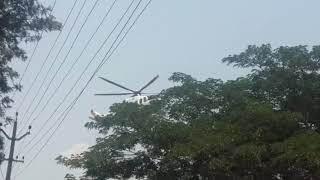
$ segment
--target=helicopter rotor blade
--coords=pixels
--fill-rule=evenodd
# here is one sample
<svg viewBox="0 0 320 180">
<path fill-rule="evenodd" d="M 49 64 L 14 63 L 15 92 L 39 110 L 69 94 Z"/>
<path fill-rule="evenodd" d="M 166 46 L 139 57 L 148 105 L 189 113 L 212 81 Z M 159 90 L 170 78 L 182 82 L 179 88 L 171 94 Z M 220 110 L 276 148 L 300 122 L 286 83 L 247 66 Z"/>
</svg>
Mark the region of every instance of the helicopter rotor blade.
<svg viewBox="0 0 320 180">
<path fill-rule="evenodd" d="M 153 81 L 156 81 L 159 77 L 159 75 L 158 75 L 155 77 L 148 83 L 138 91 L 139 93 L 140 95 L 141 93 L 141 92 L 153 83 L 155 82 Z"/>
<path fill-rule="evenodd" d="M 120 95 L 118 96 L 126 95 L 130 95 L 135 93 L 106 93 L 104 94 L 95 94 L 95 96 L 117 96 Z"/>
<path fill-rule="evenodd" d="M 142 95 L 156 95 L 160 93 L 158 93 L 139 93 Z"/>
<path fill-rule="evenodd" d="M 136 91 L 130 89 L 119 84 L 109 80 L 102 77 L 98 77 L 101 79 L 109 83 L 119 87 L 126 90 L 130 91 L 134 93 L 136 93 Z"/>
</svg>

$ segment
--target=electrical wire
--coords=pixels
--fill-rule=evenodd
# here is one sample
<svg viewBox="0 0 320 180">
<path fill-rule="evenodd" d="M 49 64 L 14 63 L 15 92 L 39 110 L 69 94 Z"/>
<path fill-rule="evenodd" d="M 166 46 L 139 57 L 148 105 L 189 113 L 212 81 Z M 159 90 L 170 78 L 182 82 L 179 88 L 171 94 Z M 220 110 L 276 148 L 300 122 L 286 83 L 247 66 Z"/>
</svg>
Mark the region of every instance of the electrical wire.
<svg viewBox="0 0 320 180">
<path fill-rule="evenodd" d="M 38 47 L 40 41 L 39 39 L 36 43 L 36 44 L 33 49 L 31 56 L 28 58 L 27 62 L 28 62 L 20 78 L 19 79 L 19 84 L 18 82 L 19 86 L 21 82 L 25 75 L 25 74 L 27 71 L 31 62 L 33 59 L 35 53 Z M 52 6 L 52 10 L 50 11 L 49 16 L 53 15 L 52 14 L 52 12 L 56 5 L 57 0 L 55 0 Z M 13 95 L 11 99 L 14 99 L 16 94 L 17 90 L 15 90 Z M 42 31 L 40 35 L 40 38 L 42 38 L 44 31 Z"/>
<path fill-rule="evenodd" d="M 53 67 L 64 46 L 69 38 L 74 27 L 79 18 L 81 13 L 85 6 L 86 2 L 86 0 L 84 0 L 80 11 L 79 12 L 68 34 L 66 39 L 65 40 L 58 53 L 53 61 L 42 82 L 40 86 L 35 94 L 35 95 L 32 100 L 31 100 L 27 109 L 22 118 L 22 121 L 24 121 L 24 120 L 36 98 L 40 92 L 49 74 L 49 73 Z M 65 60 L 60 64 L 59 71 L 61 67 L 64 64 Z M 73 42 L 71 49 L 70 47 L 69 51 L 71 51 L 72 48 L 74 44 Z M 50 86 L 52 81 L 50 81 L 49 86 Z M 80 31 L 81 31 L 83 27 L 81 27 Z M 77 40 L 78 36 L 78 34 L 76 38 Z M 54 78 L 56 75 L 55 73 Z M 99 0 L 95 1 L 97 2 Z M 20 130 L 19 134 L 21 132 Z M 27 124 L 26 122 L 25 124 Z"/>
<path fill-rule="evenodd" d="M 73 23 L 72 26 L 69 31 L 67 36 L 64 41 L 57 55 L 53 61 L 52 62 L 41 84 L 40 88 L 38 88 L 37 92 L 36 92 L 34 97 L 33 98 L 30 102 L 27 109 L 22 118 L 22 122 L 23 121 L 26 115 L 30 109 L 32 104 L 37 96 L 37 95 L 41 89 L 45 81 L 57 59 L 57 57 L 61 52 L 66 43 L 70 36 L 72 31 L 73 30 L 80 15 L 85 5 L 86 1 L 87 0 L 84 0 L 80 10 L 77 15 L 76 18 Z M 18 107 L 18 111 L 17 109 L 18 112 L 25 101 L 25 99 L 29 93 L 31 89 L 36 81 L 40 74 L 39 72 L 36 77 L 32 83 L 28 91 L 23 98 L 22 101 Z M 42 70 L 45 64 L 46 63 L 43 63 L 43 67 L 41 67 L 41 71 Z"/>
<path fill-rule="evenodd" d="M 23 71 L 22 75 L 20 76 L 18 84 L 20 85 L 30 65 L 31 61 L 32 61 L 36 51 L 38 48 L 38 46 L 40 41 L 39 39 L 36 43 L 36 45 L 34 47 L 30 57 L 28 58 L 27 62 L 28 62 L 26 66 Z M 51 16 L 54 9 L 56 5 L 57 1 L 58 0 L 54 0 L 52 7 L 50 11 L 49 16 Z M 8 147 L 10 146 L 4 146 L 4 148 L 3 148 L 5 153 L 3 154 L 6 154 L 8 150 Z M 12 99 L 14 99 L 17 92 L 17 89 L 16 89 L 13 94 L 11 98 Z M 42 38 L 44 31 L 42 31 L 40 35 L 40 38 Z M 1 174 L 4 180 L 2 169 L 2 168 L 0 168 L 1 172 Z M 4 143 L 4 144 L 8 143 L 8 139 L 6 139 Z M 12 129 L 11 127 L 9 135 L 10 133 L 11 135 Z M 14 82 L 13 83 L 14 85 Z"/>
<path fill-rule="evenodd" d="M 81 5 L 80 10 L 77 12 L 76 17 L 73 21 L 73 22 L 69 31 L 63 42 L 61 47 L 58 52 L 51 64 L 46 74 L 41 83 L 41 85 L 38 89 L 37 92 L 30 103 L 23 117 L 22 116 L 21 125 L 24 120 L 25 116 L 31 107 L 32 104 L 39 93 L 44 83 L 57 59 L 57 57 L 61 52 L 66 43 L 70 36 L 72 31 L 74 28 L 85 6 L 86 2 L 86 0 L 84 0 L 82 4 Z M 30 91 L 45 65 L 58 40 L 62 34 L 62 31 L 60 31 L 54 42 L 49 51 L 49 52 L 46 57 L 44 62 L 41 67 L 40 70 L 33 81 L 25 96 L 26 97 Z M 70 11 L 69 12 L 67 17 L 65 21 L 64 22 L 63 27 L 67 24 L 69 19 L 70 19 L 71 15 L 75 8 L 77 3 L 80 0 L 75 0 Z M 27 121 L 26 123 L 24 123 L 22 128 L 18 131 L 18 134 L 21 134 L 22 130 L 28 125 Z M 20 108 L 22 104 L 18 107 Z M 24 143 L 24 142 L 25 141 L 21 142 Z M 23 146 L 20 147 L 23 148 Z"/>
<path fill-rule="evenodd" d="M 37 41 L 35 46 L 34 47 L 31 55 L 28 59 L 27 62 L 28 60 L 28 62 L 20 78 L 19 79 L 19 83 L 17 84 L 20 84 L 25 75 L 25 74 L 27 71 L 31 62 L 38 47 L 40 41 L 41 40 Z M 56 5 L 57 1 L 58 0 L 54 0 L 51 10 L 49 14 L 50 17 L 52 15 L 52 11 L 53 11 Z M 11 98 L 9 99 L 14 99 L 17 92 L 17 89 L 15 89 L 13 94 Z M 42 31 L 40 35 L 40 39 L 43 35 L 44 31 Z M 7 151 L 7 147 L 4 147 L 4 151 L 6 152 Z M 4 144 L 6 144 L 8 142 L 7 138 Z M 11 130 L 13 129 L 10 129 L 10 133 L 11 135 Z M 13 84 L 15 85 L 14 81 Z"/>
<path fill-rule="evenodd" d="M 22 103 L 25 99 L 25 98 L 29 93 L 34 84 L 38 78 L 43 69 L 45 65 L 48 60 L 49 57 L 52 52 L 58 41 L 58 40 L 62 34 L 62 33 L 65 28 L 65 27 L 69 20 L 79 0 L 75 0 L 73 4 L 72 5 L 71 9 L 70 9 L 66 18 L 63 23 L 62 28 L 59 32 L 59 33 L 56 37 L 53 44 L 52 44 L 48 53 L 46 57 L 41 66 L 41 67 L 36 76 L 32 82 L 31 85 L 28 90 L 22 101 Z M 53 7 L 55 7 L 56 1 L 56 0 L 55 1 Z M 36 50 L 34 50 L 33 55 L 35 51 Z"/>
<path fill-rule="evenodd" d="M 0 167 L 1 176 L 3 180 L 5 180 L 5 179 L 2 168 Z"/>
<path fill-rule="evenodd" d="M 79 94 L 66 110 L 69 112 L 66 112 L 63 118 L 58 125 L 51 134 L 50 136 L 45 143 L 38 151 L 28 164 L 20 171 L 19 170 L 18 174 L 14 176 L 16 177 L 22 173 L 23 173 L 25 169 L 29 167 L 32 163 L 39 155 L 52 138 L 63 122 L 66 118 L 69 113 L 76 104 L 79 99 L 83 93 L 90 83 L 97 73 L 105 63 L 109 60 L 112 55 L 117 49 L 123 41 L 132 28 L 136 23 L 143 13 L 145 11 L 152 1 L 153 0 L 149 0 L 149 1 L 140 13 L 136 18 L 125 34 L 121 39 L 116 46 L 111 52 L 108 57 L 108 53 L 107 52 L 102 60 L 102 61 L 92 75 L 82 90 Z M 121 31 L 114 42 L 115 42 L 118 40 L 123 31 Z M 112 48 L 112 45 L 111 47 L 109 50 L 113 49 Z M 113 43 L 113 44 L 114 45 L 116 43 Z M 141 3 L 142 0 L 140 0 Z"/>
<path fill-rule="evenodd" d="M 57 107 L 55 109 L 50 115 L 48 119 L 45 122 L 35 134 L 36 134 L 27 144 L 27 146 L 22 149 L 25 149 L 29 145 L 31 145 L 32 141 L 35 140 L 37 134 L 40 134 L 41 132 L 47 124 L 52 119 L 54 115 L 58 110 L 71 94 L 74 89 L 81 79 L 82 77 L 90 66 L 91 64 L 102 49 L 109 40 L 111 36 L 115 31 L 118 27 L 132 6 L 135 1 L 136 0 L 133 0 L 129 5 L 117 23 L 112 30 L 105 39 L 103 43 L 101 44 L 99 49 L 95 52 L 94 56 L 90 59 L 89 63 L 87 64 L 85 68 L 80 75 L 71 88 L 61 101 Z M 28 149 L 26 153 L 28 153 L 38 144 L 39 144 L 44 137 L 43 135 L 32 147 Z M 52 128 L 51 126 L 50 130 Z"/>
<path fill-rule="evenodd" d="M 61 125 L 62 123 L 66 118 L 68 114 L 72 109 L 80 97 L 83 93 L 86 88 L 92 80 L 95 75 L 99 70 L 111 56 L 119 46 L 129 32 L 132 28 L 133 26 L 145 10 L 149 4 L 150 4 L 152 0 L 149 0 L 149 1 L 143 10 L 138 16 L 134 22 L 126 33 L 117 45 L 116 47 L 112 52 L 99 66 L 99 67 L 91 77 L 84 88 L 82 90 L 75 100 L 74 100 L 66 110 L 68 110 L 68 111 L 60 122 L 58 126 L 51 134 L 49 138 L 44 145 L 40 148 L 38 152 L 28 164 L 25 168 L 20 171 L 15 177 L 21 174 L 25 169 L 31 165 L 35 158 L 37 158 L 40 153 L 48 143 L 58 129 Z"/>
<path fill-rule="evenodd" d="M 108 16 L 115 4 L 118 0 L 114 0 L 114 1 L 111 6 L 108 10 L 106 14 L 103 18 L 101 22 L 95 31 L 90 38 L 86 43 L 86 44 L 79 55 L 76 59 L 78 61 L 76 61 L 72 64 L 70 69 L 67 70 L 68 73 L 67 73 L 57 87 L 53 92 L 54 92 L 47 101 L 45 105 L 43 107 L 35 117 L 34 120 L 38 119 L 41 114 L 45 109 L 59 89 L 66 78 L 74 68 L 75 66 L 75 65 L 82 56 L 85 51 L 85 50 L 89 45 L 93 38 L 96 34 Z M 33 122 L 32 120 L 31 125 Z"/>
<path fill-rule="evenodd" d="M 19 111 L 19 110 L 25 101 L 25 100 L 27 96 L 30 92 L 32 88 L 37 80 L 39 76 L 47 62 L 50 55 L 58 40 L 62 34 L 62 33 L 65 28 L 64 28 L 68 21 L 78 1 L 79 0 L 75 0 L 73 5 L 67 16 L 67 17 L 62 26 L 61 32 L 60 30 L 59 33 L 56 38 L 49 51 L 47 55 L 40 68 L 40 69 L 36 75 L 36 76 L 31 83 L 31 84 L 26 93 L 23 97 L 22 100 L 18 106 L 17 111 Z"/>
<path fill-rule="evenodd" d="M 41 96 L 36 105 L 33 109 L 29 117 L 26 122 L 28 123 L 24 123 L 24 127 L 21 130 L 25 128 L 29 123 L 30 119 L 37 109 L 41 103 L 49 89 L 53 83 L 54 80 L 65 63 L 66 63 L 69 56 L 80 35 L 82 31 L 89 19 L 89 18 L 98 4 L 98 2 L 101 0 L 95 0 L 95 2 L 90 11 L 87 15 L 85 19 L 77 33 L 77 34 L 72 43 L 67 53 L 64 57 L 58 68 L 49 82 Z M 76 63 L 73 64 L 73 65 L 74 66 Z M 35 119 L 31 121 L 33 122 Z M 67 72 L 68 74 L 68 71 Z M 30 105 L 31 107 L 31 104 Z"/>
<path fill-rule="evenodd" d="M 105 21 L 116 3 L 119 0 L 114 0 L 112 4 L 106 13 L 98 26 L 90 38 L 86 43 L 86 44 L 77 58 L 75 58 L 75 60 L 68 70 L 67 69 L 67 73 L 60 82 L 49 98 L 46 102 L 46 103 L 35 117 L 31 122 L 31 124 L 37 119 L 38 119 L 41 114 L 46 108 L 55 95 L 58 91 L 63 83 L 73 70 L 74 69 L 76 64 L 80 59 L 88 46 Z M 49 121 L 51 119 L 49 118 L 41 127 L 35 134 L 37 134 L 41 133 L 41 130 L 44 129 L 44 128 Z M 36 136 L 34 136 L 34 138 L 30 140 L 29 144 L 33 141 Z M 23 145 L 25 139 L 24 139 L 22 143 Z M 19 154 L 20 156 L 20 153 Z"/>
</svg>

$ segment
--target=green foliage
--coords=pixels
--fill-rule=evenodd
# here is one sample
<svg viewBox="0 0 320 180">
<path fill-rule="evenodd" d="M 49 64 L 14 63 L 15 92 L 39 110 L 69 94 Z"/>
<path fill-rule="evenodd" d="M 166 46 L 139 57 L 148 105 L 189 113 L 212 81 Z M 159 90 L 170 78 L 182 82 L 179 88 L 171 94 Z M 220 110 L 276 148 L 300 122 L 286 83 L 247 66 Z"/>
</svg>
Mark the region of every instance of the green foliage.
<svg viewBox="0 0 320 180">
<path fill-rule="evenodd" d="M 208 79 L 204 81 L 199 81 L 189 75 L 181 73 L 174 73 L 170 79 L 179 85 L 163 90 L 147 107 L 129 103 L 115 104 L 110 108 L 110 112 L 107 116 L 86 124 L 86 128 L 98 130 L 102 137 L 97 139 L 97 143 L 86 152 L 67 158 L 61 156 L 57 158 L 59 163 L 72 168 L 80 168 L 85 170 L 85 177 L 100 180 L 111 178 L 120 179 L 138 178 L 155 180 L 164 179 L 174 180 L 233 179 L 241 180 L 254 179 L 315 179 L 319 178 L 320 158 L 320 134 L 318 133 L 317 110 L 319 103 L 316 99 L 319 76 L 317 68 L 318 64 L 317 60 L 319 48 L 315 47 L 309 52 L 305 46 L 291 47 L 281 47 L 274 50 L 268 44 L 260 47 L 251 46 L 243 53 L 226 58 L 222 61 L 241 67 L 252 68 L 253 72 L 246 77 L 226 82 L 216 79 Z"/>
<path fill-rule="evenodd" d="M 248 78 L 252 83 L 251 91 L 254 96 L 261 101 L 273 104 L 274 108 L 286 111 L 299 112 L 304 116 L 304 123 L 311 128 L 319 128 L 320 112 L 320 77 L 319 73 L 320 67 L 320 46 L 314 46 L 310 52 L 306 46 L 284 47 L 280 47 L 274 50 L 272 49 L 270 45 L 263 45 L 259 47 L 255 46 L 249 46 L 245 52 L 224 58 L 223 61 L 238 67 L 248 68 L 252 68 L 252 73 L 248 75 Z"/>
<path fill-rule="evenodd" d="M 51 9 L 47 7 L 45 7 L 36 0 L 2 0 L 0 3 L 0 117 L 4 116 L 5 110 L 10 107 L 10 104 L 13 100 L 8 97 L 7 94 L 15 90 L 20 90 L 22 85 L 15 83 L 15 81 L 19 75 L 10 65 L 13 60 L 18 59 L 24 61 L 27 59 L 25 51 L 18 46 L 22 42 L 28 43 L 29 42 L 38 41 L 41 37 L 41 31 L 45 32 L 49 31 L 58 30 L 61 28 L 61 24 L 56 21 L 54 17 L 50 15 Z"/>
</svg>

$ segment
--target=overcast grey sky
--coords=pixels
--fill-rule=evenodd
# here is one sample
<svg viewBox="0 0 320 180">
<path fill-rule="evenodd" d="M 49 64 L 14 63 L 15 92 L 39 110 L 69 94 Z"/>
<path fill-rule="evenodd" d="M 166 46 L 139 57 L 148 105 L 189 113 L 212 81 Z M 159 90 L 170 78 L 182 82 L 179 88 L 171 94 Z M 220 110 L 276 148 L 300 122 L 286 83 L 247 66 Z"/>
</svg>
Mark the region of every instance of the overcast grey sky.
<svg viewBox="0 0 320 180">
<path fill-rule="evenodd" d="M 116 53 L 97 75 L 113 80 L 134 89 L 138 89 L 158 73 L 161 77 L 146 91 L 157 92 L 172 85 L 166 80 L 174 72 L 184 72 L 202 80 L 209 77 L 220 78 L 224 80 L 232 79 L 245 74 L 246 71 L 233 68 L 221 63 L 221 59 L 229 55 L 243 51 L 248 45 L 269 43 L 276 47 L 282 45 L 318 45 L 320 40 L 319 36 L 320 28 L 319 13 L 320 1 L 314 0 L 303 1 L 299 0 L 226 0 L 222 1 L 212 0 L 154 0 L 151 5 Z M 124 97 L 94 97 L 93 93 L 121 92 L 122 90 L 95 78 L 59 130 L 40 155 L 24 173 L 17 177 L 16 180 L 37 179 L 57 180 L 62 179 L 68 170 L 56 164 L 53 158 L 65 152 L 70 152 L 71 148 L 77 149 L 82 148 L 81 144 L 93 145 L 97 134 L 84 128 L 84 123 L 88 121 L 89 112 L 92 108 L 102 113 L 108 111 L 108 107 L 113 103 L 122 101 Z M 32 132 L 36 132 L 64 96 L 102 41 L 130 0 L 120 0 L 112 12 L 109 20 L 98 34 L 75 69 L 71 76 L 59 91 L 49 106 L 34 123 Z M 52 85 L 49 94 L 53 92 L 54 88 L 60 81 L 73 60 L 79 53 L 85 42 L 97 26 L 110 4 L 111 0 L 100 0 L 99 5 L 95 10 L 85 27 L 61 72 Z M 17 104 L 23 95 L 37 72 L 57 34 L 53 33 L 45 34 L 34 57 L 23 83 L 25 90 L 17 96 Z M 57 5 L 53 13 L 60 21 L 64 20 L 74 0 L 57 0 Z M 79 29 L 81 23 L 95 0 L 87 0 L 86 9 L 82 14 L 74 30 Z M 22 116 L 35 92 L 32 90 L 21 110 Z M 79 92 L 92 71 L 93 65 L 73 95 Z M 27 163 L 37 151 L 36 150 L 24 155 Z M 60 61 L 66 53 L 66 49 L 72 45 L 69 40 L 59 59 Z M 19 62 L 15 67 L 21 72 L 25 64 Z M 15 165 L 13 175 L 25 165 Z M 29 44 L 25 47 L 30 55 L 33 44 Z M 60 40 L 53 54 L 55 55 L 63 40 Z M 78 11 L 83 0 L 79 0 L 80 2 L 75 11 Z M 20 141 L 17 146 L 19 152 L 22 143 Z M 35 87 L 39 86 L 43 74 Z M 47 0 L 49 5 L 54 0 Z M 66 24 L 67 31 L 71 24 Z M 36 135 L 32 134 L 27 141 Z M 73 32 L 71 39 L 76 36 Z M 65 31 L 61 37 L 65 37 Z M 75 14 L 70 18 L 74 19 Z M 50 58 L 51 62 L 54 56 Z"/>
</svg>

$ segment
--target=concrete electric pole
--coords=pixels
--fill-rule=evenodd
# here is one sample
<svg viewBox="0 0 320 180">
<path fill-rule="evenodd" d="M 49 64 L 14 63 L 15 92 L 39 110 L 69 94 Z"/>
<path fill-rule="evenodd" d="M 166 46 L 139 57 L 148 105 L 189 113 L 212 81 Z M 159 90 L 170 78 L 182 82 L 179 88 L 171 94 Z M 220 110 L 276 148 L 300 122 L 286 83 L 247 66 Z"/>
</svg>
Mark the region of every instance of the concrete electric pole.
<svg viewBox="0 0 320 180">
<path fill-rule="evenodd" d="M 4 134 L 7 139 L 11 141 L 11 143 L 9 157 L 4 159 L 4 160 L 8 161 L 7 171 L 6 175 L 6 179 L 4 180 L 10 180 L 11 178 L 12 166 L 13 162 L 18 162 L 22 163 L 25 161 L 21 160 L 19 160 L 12 158 L 14 157 L 14 153 L 15 143 L 16 141 L 20 141 L 22 139 L 26 136 L 30 134 L 31 125 L 30 127 L 29 125 L 29 131 L 25 133 L 25 134 L 18 138 L 16 138 L 17 134 L 17 125 L 18 113 L 16 113 L 16 119 L 14 120 L 12 136 L 11 138 L 4 130 L 0 128 L 0 131 Z"/>
</svg>

